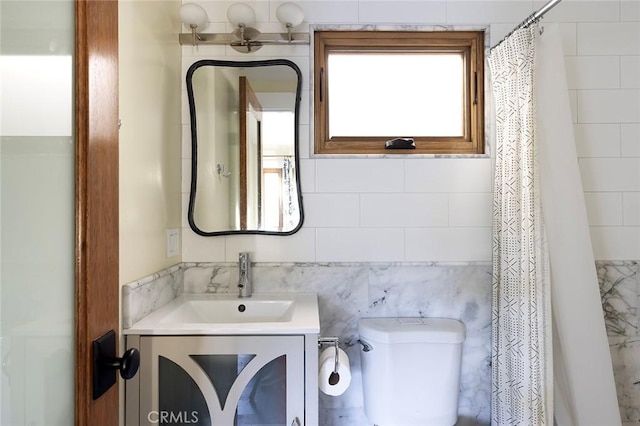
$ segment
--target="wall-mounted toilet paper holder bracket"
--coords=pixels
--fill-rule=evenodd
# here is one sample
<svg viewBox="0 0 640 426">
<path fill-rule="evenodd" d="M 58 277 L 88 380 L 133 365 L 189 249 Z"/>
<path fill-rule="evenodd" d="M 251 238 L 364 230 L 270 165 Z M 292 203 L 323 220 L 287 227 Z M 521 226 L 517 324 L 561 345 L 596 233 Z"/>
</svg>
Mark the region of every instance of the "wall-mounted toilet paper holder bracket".
<svg viewBox="0 0 640 426">
<path fill-rule="evenodd" d="M 335 376 L 336 383 L 339 379 L 338 371 L 339 353 L 338 349 L 339 349 L 339 337 L 318 337 L 318 346 L 321 347 L 324 345 L 333 345 L 335 349 L 335 362 L 333 371 L 332 375 L 329 379 L 330 384 L 335 384 L 331 382 Z"/>
</svg>

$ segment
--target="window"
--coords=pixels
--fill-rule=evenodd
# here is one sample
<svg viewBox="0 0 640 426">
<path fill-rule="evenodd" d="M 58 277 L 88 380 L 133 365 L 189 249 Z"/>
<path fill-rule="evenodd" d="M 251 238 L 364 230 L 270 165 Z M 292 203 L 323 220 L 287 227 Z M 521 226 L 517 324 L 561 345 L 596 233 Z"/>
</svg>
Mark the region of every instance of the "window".
<svg viewBox="0 0 640 426">
<path fill-rule="evenodd" d="M 314 89 L 315 154 L 476 154 L 484 152 L 484 104 L 483 93 L 484 33 L 480 31 L 443 31 L 427 32 L 385 31 L 316 31 L 314 37 L 315 84 Z M 385 142 L 397 138 L 413 139 L 416 149 L 385 149 Z"/>
</svg>

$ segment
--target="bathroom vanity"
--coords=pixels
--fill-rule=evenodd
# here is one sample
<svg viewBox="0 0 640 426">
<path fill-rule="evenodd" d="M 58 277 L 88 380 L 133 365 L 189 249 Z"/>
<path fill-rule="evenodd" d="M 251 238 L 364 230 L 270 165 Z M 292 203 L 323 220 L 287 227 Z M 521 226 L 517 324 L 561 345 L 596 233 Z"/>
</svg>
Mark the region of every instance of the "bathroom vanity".
<svg viewBox="0 0 640 426">
<path fill-rule="evenodd" d="M 319 320 L 317 294 L 282 294 L 256 294 L 246 299 L 230 295 L 183 295 L 123 331 L 127 348 L 136 347 L 140 349 L 140 370 L 134 378 L 125 383 L 125 425 L 179 424 L 210 425 L 318 425 L 318 389 L 317 385 Z"/>
</svg>

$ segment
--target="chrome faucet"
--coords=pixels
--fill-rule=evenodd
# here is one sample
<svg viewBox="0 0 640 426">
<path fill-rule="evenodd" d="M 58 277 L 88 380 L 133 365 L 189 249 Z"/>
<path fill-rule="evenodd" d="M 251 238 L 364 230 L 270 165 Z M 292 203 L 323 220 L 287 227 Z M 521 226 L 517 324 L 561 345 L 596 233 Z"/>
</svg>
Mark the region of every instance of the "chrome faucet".
<svg viewBox="0 0 640 426">
<path fill-rule="evenodd" d="M 239 255 L 239 282 L 238 280 L 239 296 L 241 298 L 246 298 L 251 297 L 252 292 L 252 288 L 250 276 L 250 260 L 248 252 L 240 252 Z"/>
</svg>

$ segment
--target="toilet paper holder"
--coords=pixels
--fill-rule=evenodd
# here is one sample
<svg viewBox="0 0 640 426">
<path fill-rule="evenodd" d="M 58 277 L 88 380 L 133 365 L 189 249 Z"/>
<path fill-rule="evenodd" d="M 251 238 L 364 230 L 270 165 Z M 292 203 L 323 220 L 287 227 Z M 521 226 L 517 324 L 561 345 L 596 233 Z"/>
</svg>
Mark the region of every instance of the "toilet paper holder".
<svg viewBox="0 0 640 426">
<path fill-rule="evenodd" d="M 318 347 L 320 348 L 324 345 L 333 345 L 335 349 L 335 362 L 333 371 L 329 379 L 329 383 L 333 385 L 332 381 L 338 382 L 339 378 L 338 370 L 339 354 L 339 337 L 318 337 Z"/>
</svg>

